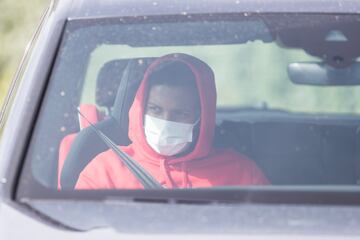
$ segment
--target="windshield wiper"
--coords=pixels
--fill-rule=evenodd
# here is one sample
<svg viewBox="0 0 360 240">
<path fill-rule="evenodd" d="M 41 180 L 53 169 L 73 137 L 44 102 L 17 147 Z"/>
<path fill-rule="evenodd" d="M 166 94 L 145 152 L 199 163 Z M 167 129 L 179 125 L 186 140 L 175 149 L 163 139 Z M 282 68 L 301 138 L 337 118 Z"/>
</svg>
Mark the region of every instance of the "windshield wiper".
<svg viewBox="0 0 360 240">
<path fill-rule="evenodd" d="M 108 137 L 103 133 L 93 124 L 77 109 L 77 110 L 81 117 L 82 117 L 89 123 L 91 127 L 106 145 L 113 150 L 113 151 L 123 162 L 127 167 L 141 183 L 144 187 L 146 189 L 164 189 L 164 188 L 160 183 L 156 181 L 154 177 L 143 168 L 139 163 L 134 160 L 124 152 Z"/>
</svg>

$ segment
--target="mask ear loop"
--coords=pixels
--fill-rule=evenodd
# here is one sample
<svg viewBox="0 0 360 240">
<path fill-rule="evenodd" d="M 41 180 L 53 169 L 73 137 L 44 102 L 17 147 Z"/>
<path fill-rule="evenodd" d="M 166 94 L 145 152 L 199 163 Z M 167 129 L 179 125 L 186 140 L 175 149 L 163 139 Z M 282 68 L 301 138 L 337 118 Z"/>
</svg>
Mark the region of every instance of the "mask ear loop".
<svg viewBox="0 0 360 240">
<path fill-rule="evenodd" d="M 193 122 L 193 127 L 194 127 L 199 123 L 201 118 L 199 117 L 195 122 L 194 124 Z"/>
</svg>

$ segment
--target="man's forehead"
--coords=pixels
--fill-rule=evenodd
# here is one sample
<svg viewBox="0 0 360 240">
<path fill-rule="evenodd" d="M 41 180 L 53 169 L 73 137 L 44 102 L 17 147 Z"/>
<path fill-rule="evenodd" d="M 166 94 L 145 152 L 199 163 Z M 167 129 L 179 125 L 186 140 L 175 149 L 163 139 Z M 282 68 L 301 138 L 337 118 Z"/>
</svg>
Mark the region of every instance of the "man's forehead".
<svg viewBox="0 0 360 240">
<path fill-rule="evenodd" d="M 191 86 L 185 85 L 167 85 L 163 84 L 165 85 L 157 85 L 151 86 L 150 91 L 151 93 L 152 91 L 153 95 L 168 96 L 171 98 L 174 97 L 183 96 L 185 95 L 192 98 L 198 98 L 199 96 L 197 89 L 197 88 Z"/>
<path fill-rule="evenodd" d="M 165 103 L 174 105 L 179 106 L 185 106 L 186 108 L 190 103 L 193 107 L 199 103 L 197 89 L 192 89 L 191 87 L 187 86 L 174 86 L 160 85 L 156 85 L 151 87 L 148 101 L 154 103 L 156 102 L 161 103 Z"/>
</svg>

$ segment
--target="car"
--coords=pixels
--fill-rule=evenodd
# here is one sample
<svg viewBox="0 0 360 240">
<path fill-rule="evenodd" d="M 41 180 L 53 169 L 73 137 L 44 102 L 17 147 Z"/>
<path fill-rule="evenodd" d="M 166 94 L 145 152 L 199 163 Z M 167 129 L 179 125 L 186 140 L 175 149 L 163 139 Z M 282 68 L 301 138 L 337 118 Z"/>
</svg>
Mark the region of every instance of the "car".
<svg viewBox="0 0 360 240">
<path fill-rule="evenodd" d="M 52 0 L 18 70 L 1 115 L 3 124 L 0 149 L 0 235 L 2 239 L 14 239 L 32 236 L 41 239 L 115 239 L 178 238 L 191 237 L 196 238 L 277 239 L 293 237 L 304 239 L 358 239 L 360 232 L 360 179 L 360 105 L 358 101 L 360 81 L 360 3 L 355 0 L 342 1 L 240 0 L 203 0 L 199 1 L 155 0 L 122 1 L 108 0 Z M 180 94 L 168 86 L 176 86 L 185 90 Z M 156 83 L 152 78 L 164 78 L 164 82 Z M 191 83 L 185 89 L 185 74 Z M 166 84 L 179 78 L 180 83 Z"/>
</svg>

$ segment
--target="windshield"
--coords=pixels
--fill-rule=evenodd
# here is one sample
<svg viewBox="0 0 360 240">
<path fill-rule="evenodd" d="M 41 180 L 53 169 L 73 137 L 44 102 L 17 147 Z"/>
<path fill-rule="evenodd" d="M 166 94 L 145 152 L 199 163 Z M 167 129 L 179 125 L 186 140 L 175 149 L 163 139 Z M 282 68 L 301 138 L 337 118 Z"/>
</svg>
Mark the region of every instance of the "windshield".
<svg viewBox="0 0 360 240">
<path fill-rule="evenodd" d="M 138 189 L 157 188 L 161 189 L 259 186 L 285 185 L 356 185 L 360 174 L 358 161 L 360 110 L 357 100 L 360 95 L 360 66 L 357 61 L 360 55 L 359 16 L 282 14 L 266 15 L 250 14 L 230 15 L 182 16 L 176 18 L 102 19 L 72 20 L 68 22 L 49 82 L 31 142 L 27 158 L 36 181 L 50 188 L 60 190 Z"/>
</svg>

